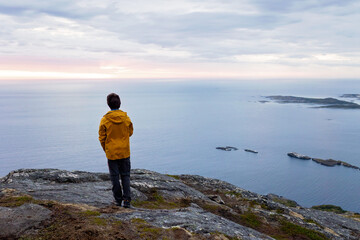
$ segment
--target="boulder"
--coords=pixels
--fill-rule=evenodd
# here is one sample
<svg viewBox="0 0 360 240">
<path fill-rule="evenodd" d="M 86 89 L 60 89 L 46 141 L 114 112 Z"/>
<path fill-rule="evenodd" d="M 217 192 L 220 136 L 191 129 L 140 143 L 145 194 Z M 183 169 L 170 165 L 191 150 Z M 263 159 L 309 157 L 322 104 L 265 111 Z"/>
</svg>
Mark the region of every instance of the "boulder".
<svg viewBox="0 0 360 240">
<path fill-rule="evenodd" d="M 287 154 L 289 157 L 300 159 L 306 160 L 310 160 L 311 158 L 311 157 L 304 155 L 302 155 L 298 153 L 294 152 L 291 152 Z"/>
<path fill-rule="evenodd" d="M 48 219 L 50 219 L 51 215 L 51 211 L 39 205 L 35 204 L 25 204 L 21 206 L 14 208 L 0 207 L 0 239 L 5 239 L 18 238 L 28 230 L 39 227 L 42 222 Z"/>
</svg>

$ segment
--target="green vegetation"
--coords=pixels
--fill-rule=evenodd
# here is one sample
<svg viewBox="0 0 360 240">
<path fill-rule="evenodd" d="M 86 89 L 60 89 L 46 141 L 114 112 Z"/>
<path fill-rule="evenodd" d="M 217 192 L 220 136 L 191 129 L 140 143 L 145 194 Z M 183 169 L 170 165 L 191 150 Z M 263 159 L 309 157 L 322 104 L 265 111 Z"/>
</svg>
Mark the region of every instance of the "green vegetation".
<svg viewBox="0 0 360 240">
<path fill-rule="evenodd" d="M 232 237 L 228 235 L 225 235 L 225 237 L 229 240 L 241 240 L 241 238 L 237 237 Z"/>
<path fill-rule="evenodd" d="M 346 211 L 341 208 L 341 207 L 333 205 L 320 205 L 316 206 L 313 206 L 312 209 L 320 210 L 324 211 L 333 212 L 339 214 L 346 213 Z"/>
<path fill-rule="evenodd" d="M 87 210 L 80 213 L 82 214 L 80 215 L 87 216 L 89 217 L 90 216 L 100 216 L 100 212 L 96 211 Z"/>
<path fill-rule="evenodd" d="M 251 200 L 247 202 L 249 202 L 249 207 L 252 208 L 256 205 L 258 205 L 258 204 L 255 200 Z"/>
<path fill-rule="evenodd" d="M 124 224 L 124 222 L 119 220 L 115 220 L 114 222 L 113 220 L 113 224 L 117 227 L 125 225 Z"/>
<path fill-rule="evenodd" d="M 304 221 L 308 223 L 312 223 L 317 224 L 317 222 L 311 219 L 304 219 Z"/>
<path fill-rule="evenodd" d="M 182 199 L 173 202 L 167 201 L 158 193 L 157 189 L 153 188 L 151 192 L 148 197 L 148 200 L 144 201 L 135 200 L 131 202 L 133 206 L 138 207 L 150 209 L 168 209 L 181 208 L 190 206 L 190 202 L 192 202 L 188 199 Z"/>
<path fill-rule="evenodd" d="M 31 196 L 27 195 L 24 195 L 20 196 L 7 196 L 0 199 L 0 206 L 7 207 L 17 207 L 22 205 L 26 203 L 32 203 L 34 200 Z"/>
<path fill-rule="evenodd" d="M 208 212 L 213 212 L 213 213 L 218 210 L 222 208 L 221 207 L 215 204 L 203 204 L 201 207 L 205 210 L 210 211 Z"/>
<path fill-rule="evenodd" d="M 276 198 L 272 200 L 274 200 L 274 201 L 282 204 L 289 207 L 296 207 L 297 205 L 298 204 L 294 201 L 286 199 Z"/>
<path fill-rule="evenodd" d="M 225 192 L 225 195 L 229 195 L 234 196 L 237 198 L 242 198 L 242 194 L 238 192 L 233 190 L 234 191 L 229 191 Z"/>
<path fill-rule="evenodd" d="M 306 221 L 304 222 L 316 224 L 318 226 L 322 228 L 323 228 L 319 223 L 311 219 L 307 219 L 309 218 L 303 220 Z"/>
<path fill-rule="evenodd" d="M 94 217 L 93 219 L 92 217 L 92 222 L 97 225 L 102 226 L 106 226 L 107 224 L 107 223 L 106 219 L 105 219 L 98 217 Z"/>
<path fill-rule="evenodd" d="M 155 234 L 157 235 L 161 233 L 161 229 L 152 227 L 145 227 L 141 229 L 142 231 L 142 232 Z"/>
<path fill-rule="evenodd" d="M 241 215 L 241 217 L 243 224 L 249 227 L 254 228 L 258 228 L 261 224 L 261 222 L 258 216 L 251 212 L 246 212 L 246 213 Z"/>
<path fill-rule="evenodd" d="M 264 209 L 269 210 L 269 211 L 273 210 L 271 207 L 265 204 L 260 204 L 261 208 Z"/>
<path fill-rule="evenodd" d="M 237 237 L 233 237 L 226 234 L 224 234 L 218 231 L 214 231 L 216 232 L 212 232 L 209 234 L 216 236 L 220 236 L 220 238 L 223 239 L 221 236 L 223 236 L 227 238 L 229 240 L 241 240 L 241 238 Z"/>
<path fill-rule="evenodd" d="M 132 223 L 143 224 L 148 224 L 144 219 L 138 218 L 132 218 L 131 221 Z"/>
<path fill-rule="evenodd" d="M 276 209 L 276 213 L 281 214 L 285 213 L 284 212 L 284 209 Z"/>
<path fill-rule="evenodd" d="M 178 180 L 180 180 L 180 177 L 178 175 L 174 175 L 166 174 L 166 176 L 168 176 Z"/>
<path fill-rule="evenodd" d="M 155 227 L 151 225 L 143 219 L 139 218 L 133 218 L 132 220 L 131 218 L 131 223 L 134 224 L 135 227 L 141 239 L 158 239 L 162 234 L 162 233 L 166 231 L 160 228 Z"/>
<path fill-rule="evenodd" d="M 281 230 L 285 233 L 296 239 L 302 239 L 321 240 L 328 240 L 328 238 L 323 234 L 319 232 L 309 229 L 303 227 L 284 220 L 281 223 Z"/>
</svg>

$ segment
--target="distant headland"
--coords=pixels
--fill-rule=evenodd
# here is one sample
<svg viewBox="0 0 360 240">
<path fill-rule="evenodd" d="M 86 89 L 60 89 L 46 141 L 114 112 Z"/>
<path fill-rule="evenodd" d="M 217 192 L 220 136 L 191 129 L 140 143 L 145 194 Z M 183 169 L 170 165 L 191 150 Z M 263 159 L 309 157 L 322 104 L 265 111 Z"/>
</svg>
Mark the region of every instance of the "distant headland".
<svg viewBox="0 0 360 240">
<path fill-rule="evenodd" d="M 327 108 L 348 109 L 360 109 L 360 105 L 356 103 L 337 99 L 329 97 L 330 98 L 311 98 L 305 97 L 289 96 L 276 95 L 272 96 L 266 96 L 267 99 L 280 103 L 300 103 L 309 104 L 320 105 L 314 108 Z M 344 94 L 340 97 L 347 98 L 359 98 L 360 94 Z"/>
</svg>

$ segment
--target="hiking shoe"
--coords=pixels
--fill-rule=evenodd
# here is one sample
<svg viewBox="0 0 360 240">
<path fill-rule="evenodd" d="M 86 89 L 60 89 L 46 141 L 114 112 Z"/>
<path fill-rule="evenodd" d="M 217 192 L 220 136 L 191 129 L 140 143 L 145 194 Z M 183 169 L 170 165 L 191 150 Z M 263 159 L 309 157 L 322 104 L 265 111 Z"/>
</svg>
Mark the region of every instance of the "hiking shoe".
<svg viewBox="0 0 360 240">
<path fill-rule="evenodd" d="M 121 202 L 113 201 L 112 204 L 117 206 L 121 207 Z"/>
<path fill-rule="evenodd" d="M 130 205 L 130 201 L 128 200 L 124 200 L 123 203 L 123 207 L 126 208 L 130 208 L 131 206 Z"/>
</svg>

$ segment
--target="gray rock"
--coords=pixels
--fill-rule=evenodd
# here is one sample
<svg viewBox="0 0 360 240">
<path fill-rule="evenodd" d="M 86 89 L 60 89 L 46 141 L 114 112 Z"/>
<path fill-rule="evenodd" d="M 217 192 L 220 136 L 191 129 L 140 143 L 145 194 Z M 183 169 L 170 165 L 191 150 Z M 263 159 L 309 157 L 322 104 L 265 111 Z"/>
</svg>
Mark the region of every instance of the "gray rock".
<svg viewBox="0 0 360 240">
<path fill-rule="evenodd" d="M 326 160 L 317 158 L 312 158 L 313 161 L 322 165 L 332 167 L 336 165 L 341 165 L 341 162 L 336 160 L 330 159 Z"/>
<path fill-rule="evenodd" d="M 203 200 L 216 205 L 205 194 L 226 196 L 225 205 L 219 205 L 224 209 L 242 213 L 249 210 L 249 202 L 255 203 L 250 210 L 262 219 L 270 224 L 274 219 L 274 215 L 278 214 L 287 220 L 301 226 L 321 232 L 331 239 L 360 239 L 360 222 L 337 214 L 304 208 L 297 205 L 294 201 L 272 194 L 265 196 L 245 190 L 224 181 L 193 175 L 179 175 L 179 180 L 169 176 L 146 170 L 134 169 L 131 173 L 131 183 L 133 199 L 146 200 L 148 195 L 154 192 L 154 188 L 166 200 L 177 200 L 183 198 L 187 198 L 191 200 Z M 60 202 L 83 203 L 100 207 L 107 207 L 112 200 L 111 184 L 107 173 L 91 173 L 78 171 L 72 172 L 53 169 L 36 170 L 32 169 L 25 169 L 12 172 L 0 180 L 0 196 L 11 191 L 3 189 L 13 189 L 32 196 L 37 199 L 55 200 Z M 238 236 L 244 239 L 271 239 L 266 236 L 228 220 L 205 211 L 193 204 L 191 207 L 183 209 L 163 210 L 148 210 L 134 209 L 114 215 L 120 219 L 129 219 L 137 217 L 142 218 L 152 224 L 163 227 L 180 226 L 194 232 L 205 233 L 218 231 L 233 236 Z M 1 224 L 11 223 L 12 229 L 19 228 L 5 233 L 11 236 L 17 231 L 20 233 L 26 231 L 48 217 L 49 211 L 40 206 L 27 204 L 15 209 L 5 208 L 0 208 L 0 214 Z M 18 224 L 21 218 L 16 216 L 24 215 L 23 211 L 29 211 L 33 209 L 39 209 L 39 214 L 45 218 L 38 218 L 33 225 L 28 223 Z M 233 209 L 227 204 L 226 200 L 239 203 Z M 111 213 L 102 215 L 110 218 Z M 316 224 L 305 220 L 314 220 Z M 217 197 L 209 196 L 216 201 Z M 3 230 L 5 225 L 0 225 Z"/>
<path fill-rule="evenodd" d="M 222 198 L 218 195 L 208 195 L 209 199 L 210 199 L 215 202 L 219 204 L 225 204 L 225 203 Z"/>
<path fill-rule="evenodd" d="M 39 227 L 42 222 L 48 219 L 50 219 L 51 215 L 51 211 L 39 205 L 33 204 L 25 204 L 19 207 L 13 208 L 0 207 L 0 239 L 18 238 L 28 230 Z"/>
<path fill-rule="evenodd" d="M 177 226 L 188 230 L 192 232 L 203 234 L 218 232 L 226 234 L 233 237 L 238 237 L 245 240 L 248 239 L 274 239 L 270 237 L 249 228 L 240 225 L 221 217 L 205 211 L 197 206 L 196 204 L 192 204 L 192 206 L 187 208 L 172 210 L 146 210 L 121 213 L 114 214 L 104 214 L 100 217 L 108 218 L 106 217 L 114 217 L 120 220 L 130 220 L 134 218 L 140 218 L 155 226 L 165 228 L 175 227 Z"/>
<path fill-rule="evenodd" d="M 289 157 L 300 159 L 305 160 L 310 160 L 311 158 L 311 157 L 304 155 L 294 152 L 291 152 L 287 154 Z"/>
<path fill-rule="evenodd" d="M 22 169 L 11 172 L 7 176 L 0 180 L 0 189 L 5 188 L 13 188 L 30 195 L 38 199 L 47 200 L 54 200 L 62 202 L 66 202 L 87 204 L 100 207 L 109 205 L 113 200 L 111 188 L 111 183 L 107 173 L 94 173 L 78 171 L 73 172 L 54 169 Z M 172 177 L 146 170 L 134 169 L 131 173 L 131 195 L 132 199 L 141 201 L 147 199 L 146 194 L 151 192 L 155 188 L 166 199 L 171 200 L 183 198 L 209 200 L 206 196 L 200 192 L 186 185 L 180 181 Z"/>
<path fill-rule="evenodd" d="M 313 226 L 313 228 L 326 234 L 335 232 L 330 238 L 337 239 L 360 239 L 360 222 L 352 220 L 348 218 L 331 212 L 322 211 L 313 209 L 303 208 L 297 208 L 291 210 L 301 215 L 306 219 L 310 219 L 315 221 L 324 228 Z"/>
<path fill-rule="evenodd" d="M 295 152 L 292 152 L 287 154 L 289 157 L 298 158 L 296 159 L 310 160 L 310 159 L 315 162 L 325 166 L 332 167 L 337 165 L 341 165 L 345 167 L 360 170 L 360 168 L 356 166 L 350 164 L 346 162 L 337 160 L 329 159 L 326 160 L 318 158 L 312 158 L 308 156 L 300 154 Z"/>
<path fill-rule="evenodd" d="M 179 175 L 179 176 L 184 182 L 190 186 L 194 187 L 196 189 L 200 189 L 203 191 L 212 191 L 217 190 L 224 193 L 231 192 L 235 192 L 239 194 L 241 194 L 241 196 L 245 198 L 250 199 L 254 198 L 255 199 L 260 198 L 261 195 L 249 191 L 238 187 L 234 185 L 224 181 L 216 179 L 209 178 L 197 175 L 189 175 L 183 174 L 185 175 Z"/>
<path fill-rule="evenodd" d="M 55 169 L 20 169 L 11 172 L 0 181 L 9 183 L 14 180 L 29 180 L 38 182 L 42 181 L 46 181 L 56 183 L 72 183 L 93 182 L 110 180 L 109 174 L 105 173 L 94 173 L 82 171 L 70 171 Z"/>
<path fill-rule="evenodd" d="M 274 194 L 269 194 L 265 196 L 245 190 L 224 181 L 204 177 L 195 175 L 180 175 L 180 178 L 190 185 L 197 189 L 201 189 L 205 191 L 212 191 L 216 190 L 226 194 L 227 195 L 231 195 L 235 193 L 243 199 L 245 199 L 259 203 L 259 205 L 265 205 L 270 209 L 256 209 L 257 213 L 265 218 L 270 220 L 274 218 L 275 210 L 280 210 L 284 214 L 280 214 L 289 221 L 302 226 L 322 233 L 331 239 L 349 239 L 356 240 L 360 239 L 360 222 L 354 220 L 334 213 L 305 208 L 303 208 L 294 201 Z M 312 223 L 308 223 L 305 219 L 317 222 L 320 226 Z"/>
<path fill-rule="evenodd" d="M 238 148 L 230 146 L 225 146 L 227 147 L 217 147 L 215 148 L 219 150 L 230 151 L 237 151 L 238 149 Z"/>
<path fill-rule="evenodd" d="M 300 206 L 296 201 L 285 198 L 282 196 L 277 195 L 272 193 L 268 194 L 266 196 L 269 200 L 277 202 L 282 204 L 286 206 L 291 206 L 293 207 Z"/>
<path fill-rule="evenodd" d="M 258 151 L 253 150 L 249 149 L 244 149 L 244 151 L 252 153 L 256 153 L 257 155 Z"/>
<path fill-rule="evenodd" d="M 200 192 L 186 185 L 181 181 L 172 177 L 155 172 L 147 170 L 139 169 L 133 169 L 131 177 L 131 186 L 140 191 L 144 193 L 151 193 L 152 190 L 155 189 L 164 197 L 164 199 L 170 200 L 174 200 L 184 198 L 209 200 L 207 196 Z"/>
</svg>

